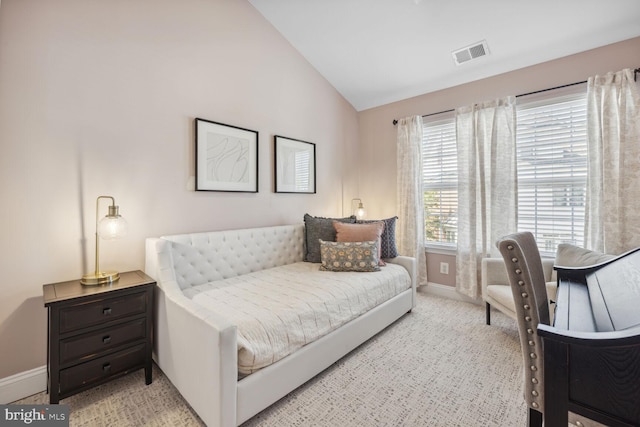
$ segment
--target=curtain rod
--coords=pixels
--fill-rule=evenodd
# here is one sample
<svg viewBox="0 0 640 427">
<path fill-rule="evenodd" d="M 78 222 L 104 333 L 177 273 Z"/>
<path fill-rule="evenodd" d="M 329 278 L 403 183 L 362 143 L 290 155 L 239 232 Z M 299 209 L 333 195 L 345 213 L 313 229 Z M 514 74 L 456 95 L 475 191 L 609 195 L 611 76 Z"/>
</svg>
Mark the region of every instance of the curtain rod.
<svg viewBox="0 0 640 427">
<path fill-rule="evenodd" d="M 516 98 L 545 92 L 547 91 L 559 89 L 576 85 L 587 83 L 587 80 L 584 81 L 576 82 L 549 88 L 517 95 L 516 94 Z M 455 109 L 451 109 L 445 110 L 439 112 L 422 115 L 423 118 L 426 117 L 455 111 Z M 637 81 L 637 77 L 640 72 L 640 67 L 634 70 L 634 81 Z M 396 118 L 392 122 L 394 126 L 397 125 L 398 121 Z"/>
</svg>

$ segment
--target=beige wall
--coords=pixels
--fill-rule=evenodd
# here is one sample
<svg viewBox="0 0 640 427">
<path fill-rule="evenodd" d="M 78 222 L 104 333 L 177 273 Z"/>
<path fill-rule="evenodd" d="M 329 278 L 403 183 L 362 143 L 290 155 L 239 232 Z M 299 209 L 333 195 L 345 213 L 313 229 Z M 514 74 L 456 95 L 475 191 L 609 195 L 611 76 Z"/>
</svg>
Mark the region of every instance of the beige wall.
<svg viewBox="0 0 640 427">
<path fill-rule="evenodd" d="M 485 79 L 416 97 L 364 111 L 358 113 L 361 157 L 360 170 L 360 195 L 365 202 L 369 213 L 374 217 L 379 216 L 387 217 L 395 214 L 396 186 L 396 172 L 395 163 L 389 163 L 388 159 L 395 159 L 396 129 L 392 124 L 393 119 L 414 115 L 423 115 L 447 110 L 481 101 L 509 95 L 516 95 L 586 80 L 589 76 L 640 66 L 640 38 L 634 38 L 626 41 Z M 429 281 L 440 280 L 442 284 L 455 285 L 455 273 L 442 278 L 436 271 L 432 276 L 433 266 L 439 266 L 440 261 L 451 262 L 451 257 L 438 254 L 428 254 Z"/>
<path fill-rule="evenodd" d="M 395 216 L 395 118 L 438 111 L 502 95 L 520 93 L 585 79 L 589 75 L 638 65 L 639 39 L 358 113 L 244 0 L 113 0 L 108 2 L 3 0 L 0 10 L 0 180 L 2 239 L 0 261 L 0 379 L 45 364 L 46 318 L 41 296 L 42 284 L 76 278 L 93 268 L 95 197 L 113 194 L 131 228 L 126 239 L 102 243 L 102 266 L 122 271 L 144 268 L 144 237 L 164 234 L 301 222 L 304 212 L 332 216 L 348 213 L 351 197 L 363 197 L 369 218 Z M 259 194 L 193 192 L 191 188 L 194 171 L 193 120 L 195 116 L 260 131 Z M 272 189 L 273 137 L 276 133 L 317 143 L 318 195 L 273 194 Z"/>
<path fill-rule="evenodd" d="M 246 0 L 119 0 L 101 1 L 69 0 L 3 0 L 0 10 L 0 177 L 2 240 L 0 258 L 0 379 L 45 364 L 46 334 L 46 312 L 42 303 L 42 284 L 73 279 L 94 268 L 95 199 L 100 195 L 113 195 L 130 227 L 126 239 L 101 243 L 101 267 L 124 271 L 144 268 L 144 238 L 163 234 L 284 224 L 301 222 L 305 212 L 321 215 L 342 215 L 344 201 L 356 196 L 357 169 L 354 161 L 358 136 L 356 112 Z M 193 192 L 194 152 L 193 118 L 198 117 L 259 131 L 259 194 Z M 273 194 L 273 138 L 274 133 L 317 143 L 317 195 Z"/>
</svg>

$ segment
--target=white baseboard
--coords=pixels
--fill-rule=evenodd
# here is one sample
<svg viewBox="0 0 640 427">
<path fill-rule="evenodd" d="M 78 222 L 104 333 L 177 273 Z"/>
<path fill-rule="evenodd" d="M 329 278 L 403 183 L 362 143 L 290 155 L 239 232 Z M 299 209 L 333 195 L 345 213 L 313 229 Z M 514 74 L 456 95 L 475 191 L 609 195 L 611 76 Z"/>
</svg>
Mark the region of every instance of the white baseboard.
<svg viewBox="0 0 640 427">
<path fill-rule="evenodd" d="M 47 378 L 47 370 L 46 365 L 34 369 L 16 374 L 6 378 L 0 379 L 0 404 L 8 404 L 21 399 L 46 390 Z"/>
<path fill-rule="evenodd" d="M 456 291 L 455 287 L 440 284 L 431 282 L 428 282 L 426 286 L 420 287 L 420 290 L 428 294 L 439 296 L 445 298 L 466 302 L 475 304 L 480 305 L 483 301 L 472 299 Z"/>
</svg>

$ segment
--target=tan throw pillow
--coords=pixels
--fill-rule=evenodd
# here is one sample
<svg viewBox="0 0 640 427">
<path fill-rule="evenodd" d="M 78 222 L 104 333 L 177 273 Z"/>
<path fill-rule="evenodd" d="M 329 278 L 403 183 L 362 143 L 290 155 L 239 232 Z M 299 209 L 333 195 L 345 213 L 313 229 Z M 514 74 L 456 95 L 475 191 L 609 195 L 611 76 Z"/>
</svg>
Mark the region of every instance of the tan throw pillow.
<svg viewBox="0 0 640 427">
<path fill-rule="evenodd" d="M 385 225 L 383 221 L 374 222 L 363 224 L 357 224 L 345 223 L 334 221 L 333 224 L 336 231 L 336 242 L 354 242 L 377 241 L 379 265 L 386 265 L 381 258 L 381 236 L 384 230 Z"/>
</svg>

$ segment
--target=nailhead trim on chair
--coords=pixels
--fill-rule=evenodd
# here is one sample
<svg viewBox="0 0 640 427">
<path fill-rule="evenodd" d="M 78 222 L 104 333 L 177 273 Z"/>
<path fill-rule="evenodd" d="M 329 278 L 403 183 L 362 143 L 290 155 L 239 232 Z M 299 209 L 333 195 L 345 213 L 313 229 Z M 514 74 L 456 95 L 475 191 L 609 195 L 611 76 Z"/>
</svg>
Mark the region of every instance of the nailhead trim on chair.
<svg viewBox="0 0 640 427">
<path fill-rule="evenodd" d="M 535 399 L 539 397 L 539 393 L 536 389 L 531 391 L 530 403 L 531 407 L 538 409 L 540 405 Z M 522 274 L 522 269 L 518 268 L 519 259 L 515 256 L 511 256 L 511 260 L 515 268 L 514 272 L 519 275 Z M 529 353 L 530 360 L 535 361 L 537 358 L 537 354 L 533 351 Z M 526 315 L 524 319 L 530 326 L 532 322 L 532 316 Z M 528 343 L 532 350 L 535 348 L 535 340 L 528 340 Z M 537 372 L 538 368 L 534 363 L 530 367 L 531 372 Z M 532 376 L 531 382 L 537 386 L 539 383 L 538 379 Z M 532 335 L 535 333 L 532 327 L 527 328 L 527 333 Z M 529 296 L 527 292 L 522 292 L 521 295 L 525 300 Z M 525 286 L 525 281 L 519 279 L 518 286 Z M 526 310 L 530 310 L 530 304 L 523 304 L 523 308 Z M 511 244 L 506 247 L 510 250 L 515 250 Z"/>
<path fill-rule="evenodd" d="M 544 403 L 544 370 L 541 339 L 536 333 L 538 323 L 548 324 L 551 320 L 547 300 L 545 263 L 540 257 L 535 238 L 531 232 L 520 232 L 503 237 L 496 243 L 505 264 L 514 302 L 519 335 L 522 351 L 522 358 L 525 369 L 525 379 L 530 379 L 524 383 L 524 397 L 528 407 L 528 426 L 542 427 L 543 423 Z M 570 415 L 570 421 L 579 426 L 575 421 Z"/>
</svg>

